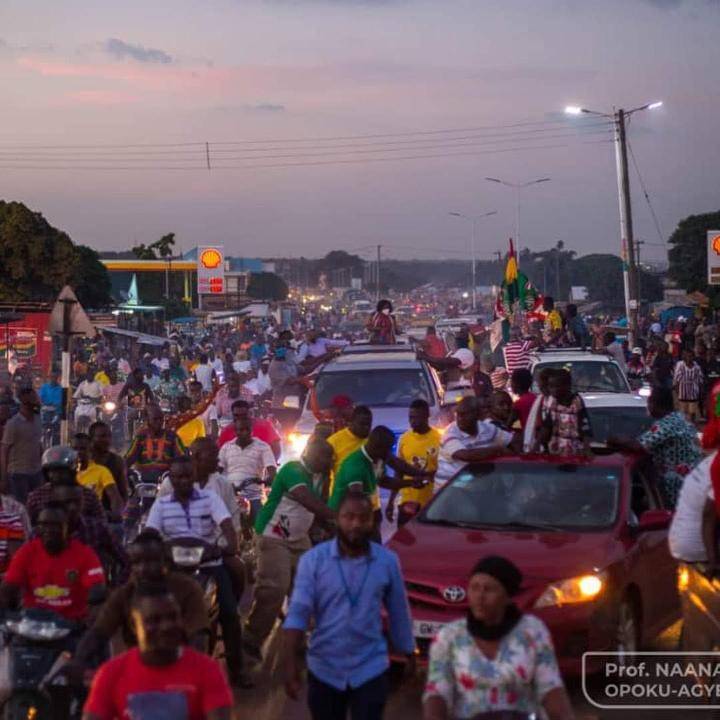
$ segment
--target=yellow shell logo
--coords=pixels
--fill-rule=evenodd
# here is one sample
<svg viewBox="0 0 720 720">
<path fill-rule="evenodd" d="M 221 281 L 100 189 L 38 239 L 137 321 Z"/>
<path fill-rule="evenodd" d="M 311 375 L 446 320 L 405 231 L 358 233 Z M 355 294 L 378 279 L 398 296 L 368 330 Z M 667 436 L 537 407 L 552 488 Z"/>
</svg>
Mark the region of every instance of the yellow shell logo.
<svg viewBox="0 0 720 720">
<path fill-rule="evenodd" d="M 222 262 L 222 254 L 216 249 L 210 248 L 203 251 L 200 257 L 200 261 L 203 266 L 208 269 L 214 269 L 220 266 Z"/>
<path fill-rule="evenodd" d="M 720 255 L 720 235 L 718 235 L 714 237 L 712 244 L 712 248 L 715 253 L 715 254 Z"/>
</svg>

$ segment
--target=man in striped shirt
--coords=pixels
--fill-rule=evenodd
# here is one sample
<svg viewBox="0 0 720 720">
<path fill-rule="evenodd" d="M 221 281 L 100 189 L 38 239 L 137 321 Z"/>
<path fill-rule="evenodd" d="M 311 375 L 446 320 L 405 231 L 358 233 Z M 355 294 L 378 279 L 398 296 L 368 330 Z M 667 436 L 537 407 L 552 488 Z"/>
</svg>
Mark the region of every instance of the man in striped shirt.
<svg viewBox="0 0 720 720">
<path fill-rule="evenodd" d="M 705 378 L 702 370 L 695 360 L 695 356 L 693 350 L 686 350 L 683 354 L 683 359 L 676 366 L 674 373 L 673 388 L 677 396 L 678 408 L 686 417 L 689 421 L 694 422 L 700 418 L 700 403 Z"/>
<path fill-rule="evenodd" d="M 173 490 L 172 494 L 157 498 L 150 511 L 146 527 L 156 529 L 167 540 L 183 537 L 191 537 L 199 539 L 211 546 L 215 546 L 219 530 L 225 543 L 221 550 L 222 556 L 234 557 L 237 553 L 237 535 L 229 512 L 224 502 L 215 492 L 195 487 L 192 465 L 189 456 L 179 456 L 170 463 L 170 480 Z M 203 562 L 203 568 L 212 574 L 217 584 L 219 613 L 229 677 L 231 684 L 245 688 L 247 684 L 242 675 L 241 628 L 237 610 L 238 599 L 234 593 L 231 577 L 221 558 Z"/>
<path fill-rule="evenodd" d="M 530 355 L 533 344 L 531 340 L 523 340 L 519 328 L 512 328 L 510 331 L 510 338 L 504 349 L 505 363 L 508 374 L 510 375 L 519 369 L 529 369 L 531 360 Z"/>
</svg>

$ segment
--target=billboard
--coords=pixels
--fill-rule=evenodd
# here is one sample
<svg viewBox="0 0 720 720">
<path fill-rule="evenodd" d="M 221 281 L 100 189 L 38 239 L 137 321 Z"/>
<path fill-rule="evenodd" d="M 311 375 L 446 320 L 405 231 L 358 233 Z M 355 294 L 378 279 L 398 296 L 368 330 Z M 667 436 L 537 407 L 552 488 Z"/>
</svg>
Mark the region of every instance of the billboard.
<svg viewBox="0 0 720 720">
<path fill-rule="evenodd" d="M 709 230 L 707 233 L 707 256 L 708 278 L 708 284 L 713 285 L 720 285 L 720 230 Z"/>
<path fill-rule="evenodd" d="M 198 295 L 217 295 L 225 293 L 225 281 L 224 272 L 225 268 L 224 247 L 216 245 L 214 246 L 202 246 L 198 247 L 197 261 L 197 273 Z"/>
</svg>

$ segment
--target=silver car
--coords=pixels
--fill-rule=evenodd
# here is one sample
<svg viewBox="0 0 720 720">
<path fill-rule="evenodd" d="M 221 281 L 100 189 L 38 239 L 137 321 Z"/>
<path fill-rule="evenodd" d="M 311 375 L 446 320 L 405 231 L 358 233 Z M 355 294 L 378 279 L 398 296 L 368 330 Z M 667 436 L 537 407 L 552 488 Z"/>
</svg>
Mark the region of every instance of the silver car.
<svg viewBox="0 0 720 720">
<path fill-rule="evenodd" d="M 355 404 L 368 406 L 373 411 L 373 425 L 384 425 L 390 428 L 397 436 L 408 429 L 408 407 L 413 400 L 420 398 L 427 400 L 430 406 L 430 421 L 433 426 L 445 426 L 452 418 L 452 406 L 444 404 L 444 391 L 437 373 L 423 361 L 418 360 L 414 351 L 408 346 L 377 346 L 366 345 L 358 347 L 354 346 L 322 367 L 315 381 L 315 392 L 320 409 L 328 407 L 332 398 L 339 395 L 349 396 Z M 308 397 L 294 429 L 289 435 L 285 450 L 286 456 L 297 457 L 303 450 L 318 421 L 313 412 Z"/>
</svg>

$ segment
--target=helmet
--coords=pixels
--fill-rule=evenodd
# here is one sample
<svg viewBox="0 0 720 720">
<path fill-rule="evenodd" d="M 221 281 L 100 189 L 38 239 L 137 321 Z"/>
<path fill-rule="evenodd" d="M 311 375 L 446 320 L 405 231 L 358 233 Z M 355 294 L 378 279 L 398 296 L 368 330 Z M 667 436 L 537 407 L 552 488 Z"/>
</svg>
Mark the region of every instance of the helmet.
<svg viewBox="0 0 720 720">
<path fill-rule="evenodd" d="M 77 465 L 78 456 L 75 450 L 68 446 L 64 445 L 50 447 L 43 453 L 42 460 L 42 470 L 63 469 L 75 470 Z"/>
</svg>

